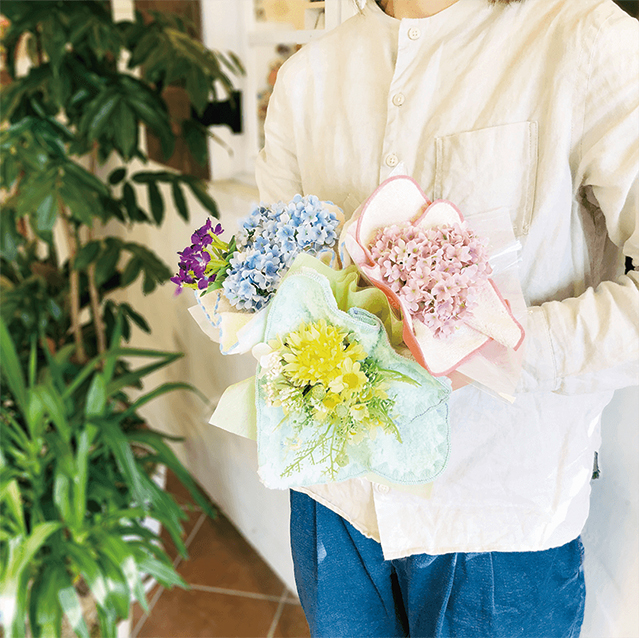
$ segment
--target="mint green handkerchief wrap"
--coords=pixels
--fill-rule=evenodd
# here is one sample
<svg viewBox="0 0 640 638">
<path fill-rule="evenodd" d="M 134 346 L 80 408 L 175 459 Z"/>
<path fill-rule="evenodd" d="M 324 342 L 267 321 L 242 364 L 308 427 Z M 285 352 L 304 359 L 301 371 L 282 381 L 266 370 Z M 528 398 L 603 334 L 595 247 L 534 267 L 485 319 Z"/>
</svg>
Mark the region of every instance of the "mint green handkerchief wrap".
<svg viewBox="0 0 640 638">
<path fill-rule="evenodd" d="M 362 476 L 374 479 L 378 476 L 386 483 L 410 486 L 431 482 L 444 470 L 449 454 L 448 399 L 451 391 L 447 381 L 434 378 L 416 362 L 398 355 L 391 346 L 382 322 L 369 312 L 355 307 L 346 312 L 339 309 L 327 278 L 315 270 L 303 268 L 285 278 L 270 303 L 266 323 L 262 355 L 255 383 L 259 474 L 266 487 L 280 489 L 339 481 Z"/>
</svg>

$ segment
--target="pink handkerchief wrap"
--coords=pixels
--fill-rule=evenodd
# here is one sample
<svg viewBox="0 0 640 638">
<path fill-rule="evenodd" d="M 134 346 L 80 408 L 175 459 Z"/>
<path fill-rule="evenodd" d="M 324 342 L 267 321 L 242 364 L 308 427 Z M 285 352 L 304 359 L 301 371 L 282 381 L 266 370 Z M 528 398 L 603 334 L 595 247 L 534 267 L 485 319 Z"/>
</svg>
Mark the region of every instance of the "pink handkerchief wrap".
<svg viewBox="0 0 640 638">
<path fill-rule="evenodd" d="M 407 302 L 407 296 L 398 293 L 398 285 L 393 290 L 380 265 L 372 256 L 372 246 L 383 229 L 412 227 L 413 234 L 426 235 L 433 229 L 463 229 L 469 226 L 475 230 L 474 217 L 467 221 L 454 204 L 445 200 L 430 202 L 418 184 L 408 176 L 397 176 L 388 179 L 363 203 L 343 232 L 342 246 L 366 278 L 385 293 L 393 307 L 402 311 L 404 341 L 414 358 L 434 376 L 449 375 L 457 370 L 474 380 L 497 391 L 508 388 L 502 384 L 486 383 L 491 376 L 487 368 L 482 374 L 481 368 L 494 367 L 493 373 L 516 377 L 508 368 L 519 368 L 519 359 L 512 354 L 520 348 L 524 338 L 524 329 L 514 315 L 512 304 L 521 311 L 525 307 L 520 290 L 515 290 L 510 299 L 504 297 L 493 278 L 481 278 L 474 286 L 474 304 L 472 309 L 464 314 L 449 333 L 444 334 L 420 318 Z M 484 218 L 482 231 L 477 234 L 488 242 L 489 261 L 500 262 L 500 256 L 510 244 L 518 246 L 510 226 L 510 221 L 503 211 L 497 211 L 488 218 Z M 483 357 L 485 363 L 479 365 L 479 353 L 486 349 L 491 350 L 491 360 Z M 486 237 L 488 228 L 493 236 Z M 509 289 L 514 289 L 512 277 Z"/>
</svg>

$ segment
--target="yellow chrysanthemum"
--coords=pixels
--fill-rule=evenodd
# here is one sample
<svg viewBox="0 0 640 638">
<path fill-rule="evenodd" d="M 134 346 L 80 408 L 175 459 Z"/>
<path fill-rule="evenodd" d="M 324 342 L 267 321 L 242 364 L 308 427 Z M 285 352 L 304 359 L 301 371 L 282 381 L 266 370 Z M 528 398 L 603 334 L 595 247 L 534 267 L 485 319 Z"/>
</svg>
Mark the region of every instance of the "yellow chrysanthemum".
<svg viewBox="0 0 640 638">
<path fill-rule="evenodd" d="M 283 369 L 286 376 L 299 387 L 320 383 L 327 388 L 346 360 L 353 363 L 366 357 L 366 353 L 360 345 L 354 342 L 347 345 L 348 332 L 327 323 L 324 319 L 313 323 L 305 324 L 298 330 L 287 335 L 285 347 L 282 354 L 285 364 Z"/>
<path fill-rule="evenodd" d="M 330 389 L 336 393 L 341 393 L 345 396 L 356 394 L 364 390 L 368 380 L 366 376 L 360 368 L 360 363 L 349 358 L 346 358 L 341 362 L 338 374 L 333 378 L 329 384 Z"/>
</svg>

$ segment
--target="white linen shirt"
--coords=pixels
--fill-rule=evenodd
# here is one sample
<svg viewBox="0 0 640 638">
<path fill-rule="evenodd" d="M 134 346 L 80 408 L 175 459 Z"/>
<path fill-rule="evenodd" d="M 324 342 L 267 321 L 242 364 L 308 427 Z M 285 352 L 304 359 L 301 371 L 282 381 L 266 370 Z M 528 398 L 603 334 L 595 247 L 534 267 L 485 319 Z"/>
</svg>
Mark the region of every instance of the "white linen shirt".
<svg viewBox="0 0 640 638">
<path fill-rule="evenodd" d="M 287 201 L 297 193 L 314 195 L 344 207 L 347 215 L 353 213 L 352 201 L 363 202 L 400 162 L 431 199 L 451 199 L 472 224 L 474 214 L 496 209 L 510 215 L 515 233 L 522 245 L 521 284 L 529 308 L 524 369 L 514 404 L 507 404 L 470 385 L 454 392 L 450 401 L 451 455 L 428 499 L 359 479 L 302 489 L 381 544 L 386 559 L 422 553 L 544 550 L 577 538 L 588 514 L 593 457 L 600 444 L 600 416 L 614 389 L 637 383 L 637 272 L 623 275 L 623 254 L 637 261 L 638 143 L 638 24 L 609 0 L 527 0 L 507 6 L 476 0 L 461 0 L 429 18 L 396 20 L 370 0 L 363 12 L 302 49 L 281 68 L 267 114 L 265 147 L 257 160 L 256 177 L 263 202 Z"/>
</svg>

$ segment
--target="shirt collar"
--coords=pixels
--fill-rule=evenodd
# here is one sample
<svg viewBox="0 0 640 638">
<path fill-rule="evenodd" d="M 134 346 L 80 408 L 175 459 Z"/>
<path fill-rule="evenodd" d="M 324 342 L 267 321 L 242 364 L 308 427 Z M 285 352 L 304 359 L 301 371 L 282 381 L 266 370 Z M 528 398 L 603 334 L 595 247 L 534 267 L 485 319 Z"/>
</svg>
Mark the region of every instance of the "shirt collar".
<svg viewBox="0 0 640 638">
<path fill-rule="evenodd" d="M 459 0 L 445 9 L 431 16 L 423 18 L 408 18 L 398 19 L 388 15 L 379 7 L 375 0 L 368 0 L 365 5 L 363 13 L 373 16 L 388 27 L 393 27 L 397 29 L 400 24 L 412 24 L 416 26 L 433 27 L 448 24 L 454 24 L 462 22 L 481 10 L 488 8 L 486 1 L 472 0 Z"/>
</svg>

